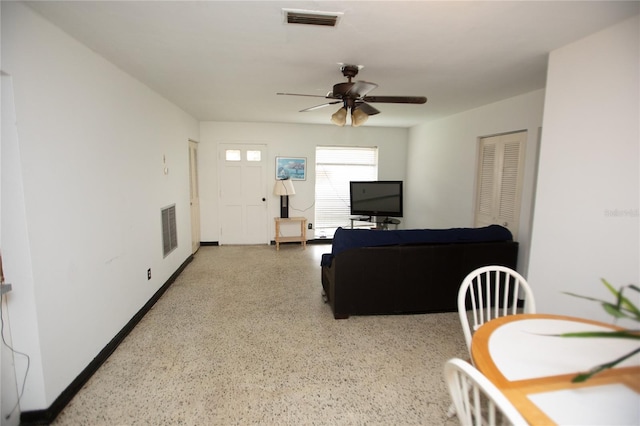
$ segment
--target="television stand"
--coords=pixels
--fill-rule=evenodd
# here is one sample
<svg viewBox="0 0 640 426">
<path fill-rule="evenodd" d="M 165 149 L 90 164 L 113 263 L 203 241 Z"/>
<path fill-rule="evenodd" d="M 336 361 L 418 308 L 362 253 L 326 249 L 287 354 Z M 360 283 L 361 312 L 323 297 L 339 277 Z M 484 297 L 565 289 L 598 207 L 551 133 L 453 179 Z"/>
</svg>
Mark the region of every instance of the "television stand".
<svg viewBox="0 0 640 426">
<path fill-rule="evenodd" d="M 395 230 L 401 222 L 399 219 L 387 217 L 365 216 L 358 216 L 350 218 L 351 224 L 351 229 L 355 228 L 354 227 L 354 222 L 360 221 L 363 222 L 375 223 L 375 229 L 380 230 L 389 230 L 388 225 L 395 225 Z"/>
</svg>

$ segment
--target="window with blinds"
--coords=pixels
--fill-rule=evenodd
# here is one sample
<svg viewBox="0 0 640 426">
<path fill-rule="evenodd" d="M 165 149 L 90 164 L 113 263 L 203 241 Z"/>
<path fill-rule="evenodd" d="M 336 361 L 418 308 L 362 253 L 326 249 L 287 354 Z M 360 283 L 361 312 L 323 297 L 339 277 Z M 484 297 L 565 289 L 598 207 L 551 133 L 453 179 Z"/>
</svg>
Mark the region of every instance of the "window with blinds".
<svg viewBox="0 0 640 426">
<path fill-rule="evenodd" d="M 377 180 L 378 172 L 378 147 L 316 147 L 315 217 L 317 234 L 331 239 L 336 228 L 350 225 L 350 204 L 349 181 L 372 181 Z"/>
</svg>

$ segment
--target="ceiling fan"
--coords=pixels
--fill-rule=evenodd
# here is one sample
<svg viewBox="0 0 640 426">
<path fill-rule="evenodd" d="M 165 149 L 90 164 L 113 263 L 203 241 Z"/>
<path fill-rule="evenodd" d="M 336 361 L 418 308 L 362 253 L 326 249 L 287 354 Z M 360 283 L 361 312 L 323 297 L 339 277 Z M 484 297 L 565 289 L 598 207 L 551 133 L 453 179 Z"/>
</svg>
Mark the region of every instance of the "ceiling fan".
<svg viewBox="0 0 640 426">
<path fill-rule="evenodd" d="M 380 113 L 381 112 L 368 103 L 391 103 L 422 104 L 426 103 L 427 98 L 423 96 L 366 96 L 369 92 L 378 87 L 375 83 L 360 81 L 352 82 L 352 80 L 358 73 L 362 66 L 341 64 L 340 69 L 344 77 L 348 78 L 348 82 L 337 83 L 333 86 L 333 90 L 329 92 L 326 96 L 289 93 L 277 93 L 277 95 L 320 97 L 328 99 L 332 99 L 332 101 L 322 104 L 301 110 L 300 112 L 304 112 L 311 111 L 331 105 L 343 103 L 343 105 L 339 110 L 332 115 L 331 120 L 335 125 L 344 126 L 346 123 L 347 113 L 350 108 L 351 112 L 351 124 L 355 127 L 359 126 L 366 122 L 369 116 Z"/>
</svg>

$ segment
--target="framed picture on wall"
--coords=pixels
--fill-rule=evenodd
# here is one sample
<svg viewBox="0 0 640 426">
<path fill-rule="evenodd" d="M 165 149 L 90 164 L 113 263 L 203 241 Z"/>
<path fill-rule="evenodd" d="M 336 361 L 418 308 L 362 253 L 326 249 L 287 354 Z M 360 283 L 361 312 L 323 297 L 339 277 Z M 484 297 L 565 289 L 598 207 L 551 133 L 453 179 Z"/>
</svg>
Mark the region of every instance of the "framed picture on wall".
<svg viewBox="0 0 640 426">
<path fill-rule="evenodd" d="M 306 158 L 302 157 L 276 157 L 276 179 L 280 180 L 289 178 L 293 180 L 306 180 Z"/>
</svg>

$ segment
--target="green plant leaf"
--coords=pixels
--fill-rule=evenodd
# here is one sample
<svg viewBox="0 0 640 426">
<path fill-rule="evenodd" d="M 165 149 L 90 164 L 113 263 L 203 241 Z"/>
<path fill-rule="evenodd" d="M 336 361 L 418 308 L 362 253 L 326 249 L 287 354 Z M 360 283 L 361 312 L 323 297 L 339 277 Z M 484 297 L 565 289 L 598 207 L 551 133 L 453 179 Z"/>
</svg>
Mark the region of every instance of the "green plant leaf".
<svg viewBox="0 0 640 426">
<path fill-rule="evenodd" d="M 640 309 L 622 294 L 626 288 L 640 293 L 640 287 L 632 284 L 615 289 L 609 282 L 602 278 L 601 281 L 605 286 L 615 297 L 615 304 L 604 300 L 580 295 L 573 293 L 565 292 L 565 294 L 592 301 L 599 302 L 605 311 L 616 319 L 621 318 L 628 318 L 640 322 Z M 640 340 L 640 330 L 626 329 L 621 330 L 605 331 L 588 331 L 582 332 L 564 333 L 556 336 L 566 337 L 593 338 L 597 337 L 610 338 L 619 338 L 636 340 Z M 584 382 L 594 375 L 604 370 L 611 368 L 632 356 L 640 352 L 640 346 L 634 350 L 623 356 L 613 361 L 596 366 L 587 372 L 576 375 L 571 382 Z"/>
<path fill-rule="evenodd" d="M 633 315 L 636 320 L 640 320 L 640 309 L 633 304 L 629 299 L 623 296 L 624 287 L 621 287 L 619 291 L 614 288 L 609 282 L 602 278 L 601 280 L 605 286 L 609 289 L 610 292 L 616 296 L 617 302 L 618 307 L 624 307 L 624 309 L 630 311 Z M 640 292 L 640 288 L 634 285 L 628 285 L 626 287 L 636 291 Z"/>
<path fill-rule="evenodd" d="M 621 310 L 619 305 L 614 305 L 610 303 L 606 302 L 604 302 L 600 305 L 602 305 L 604 310 L 609 314 L 616 318 L 635 318 L 632 316 L 627 314 Z"/>
<path fill-rule="evenodd" d="M 583 338 L 587 337 L 596 338 L 619 338 L 636 340 L 640 340 L 640 332 L 633 330 L 616 330 L 614 331 L 595 331 L 573 332 L 564 333 L 555 335 L 561 337 L 578 337 Z"/>
<path fill-rule="evenodd" d="M 628 318 L 636 321 L 640 321 L 640 310 L 627 298 L 622 295 L 624 288 L 628 288 L 640 292 L 640 288 L 634 285 L 630 285 L 625 287 L 621 287 L 620 291 L 616 290 L 610 283 L 603 279 L 601 280 L 605 286 L 616 298 L 616 304 L 600 299 L 581 295 L 570 292 L 565 292 L 563 293 L 575 297 L 587 300 L 598 302 L 602 305 L 604 310 L 615 318 Z"/>
<path fill-rule="evenodd" d="M 563 292 L 563 293 L 571 296 L 588 300 L 593 301 L 601 302 L 602 303 L 606 303 L 606 301 L 604 300 L 586 296 L 577 294 L 570 292 Z"/>
<path fill-rule="evenodd" d="M 640 347 L 617 359 L 610 362 L 601 364 L 593 368 L 585 373 L 581 373 L 575 376 L 571 381 L 575 383 L 583 382 L 587 380 L 596 374 L 607 369 L 611 368 L 627 359 L 640 352 Z"/>
</svg>

